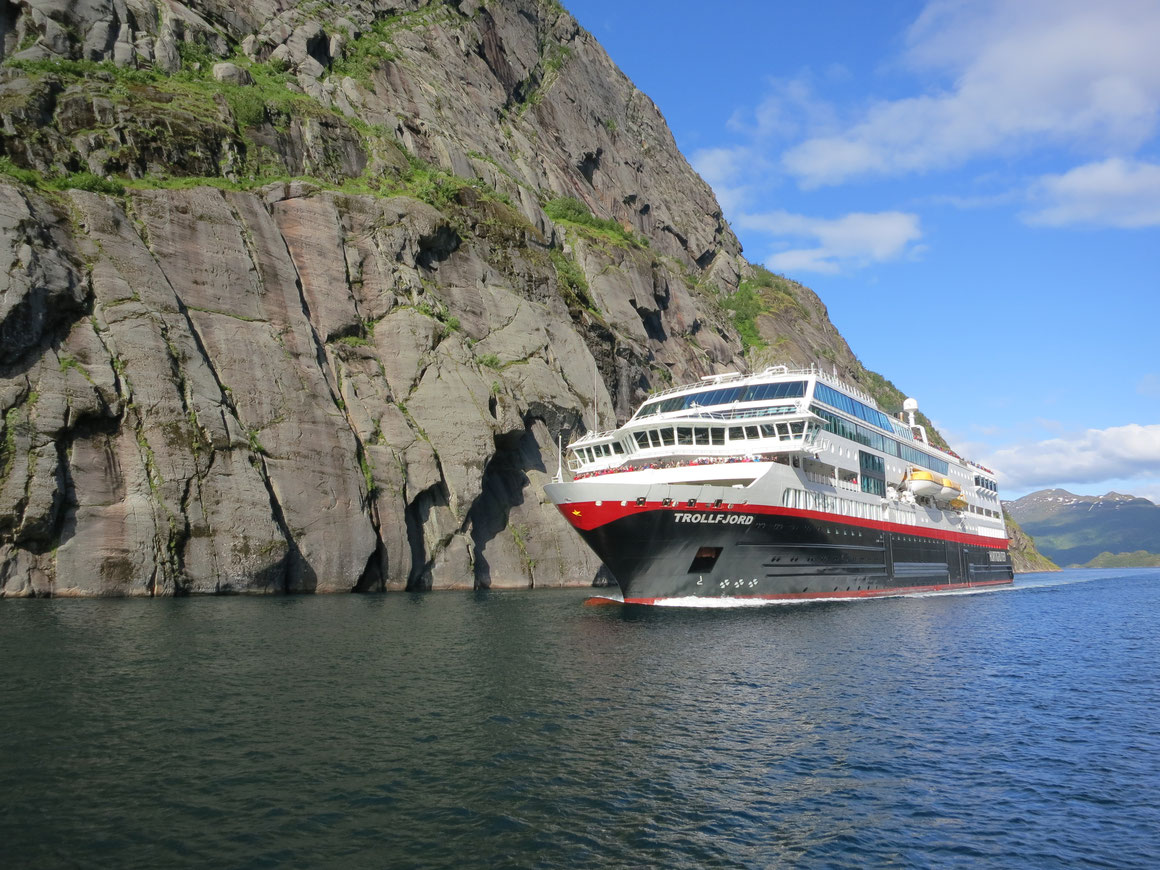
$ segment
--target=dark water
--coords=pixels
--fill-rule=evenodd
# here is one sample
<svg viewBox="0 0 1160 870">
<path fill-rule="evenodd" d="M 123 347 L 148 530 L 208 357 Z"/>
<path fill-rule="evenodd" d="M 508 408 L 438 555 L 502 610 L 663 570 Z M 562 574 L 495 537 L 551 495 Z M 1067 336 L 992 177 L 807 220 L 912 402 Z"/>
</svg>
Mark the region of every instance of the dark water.
<svg viewBox="0 0 1160 870">
<path fill-rule="evenodd" d="M 776 866 L 1157 867 L 1160 857 L 1160 569 L 1027 575 L 1013 589 L 968 595 L 705 611 L 581 606 L 585 591 L 156 601 L 0 601 L 0 865 L 6 867 L 339 867 Z"/>
</svg>

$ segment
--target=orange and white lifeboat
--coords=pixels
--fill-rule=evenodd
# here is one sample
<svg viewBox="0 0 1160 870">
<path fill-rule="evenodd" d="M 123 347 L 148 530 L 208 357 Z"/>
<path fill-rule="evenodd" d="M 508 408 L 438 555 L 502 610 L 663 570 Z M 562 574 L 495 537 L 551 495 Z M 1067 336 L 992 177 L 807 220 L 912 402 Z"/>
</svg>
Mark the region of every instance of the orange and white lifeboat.
<svg viewBox="0 0 1160 870">
<path fill-rule="evenodd" d="M 919 497 L 924 497 L 934 499 L 940 497 L 943 487 L 942 478 L 925 469 L 913 468 L 908 473 L 902 484 L 904 489 Z"/>
<path fill-rule="evenodd" d="M 939 494 L 935 497 L 937 502 L 948 504 L 961 496 L 961 488 L 948 478 L 942 477 L 940 481 L 941 487 Z"/>
</svg>

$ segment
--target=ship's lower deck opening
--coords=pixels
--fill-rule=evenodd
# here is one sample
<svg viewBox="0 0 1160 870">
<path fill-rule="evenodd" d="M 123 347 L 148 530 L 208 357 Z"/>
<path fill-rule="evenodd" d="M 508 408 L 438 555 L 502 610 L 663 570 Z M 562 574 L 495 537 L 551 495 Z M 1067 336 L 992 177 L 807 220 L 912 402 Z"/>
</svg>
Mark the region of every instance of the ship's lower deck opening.
<svg viewBox="0 0 1160 870">
<path fill-rule="evenodd" d="M 700 547 L 687 572 L 689 573 L 704 573 L 712 570 L 722 551 L 723 547 Z"/>
</svg>

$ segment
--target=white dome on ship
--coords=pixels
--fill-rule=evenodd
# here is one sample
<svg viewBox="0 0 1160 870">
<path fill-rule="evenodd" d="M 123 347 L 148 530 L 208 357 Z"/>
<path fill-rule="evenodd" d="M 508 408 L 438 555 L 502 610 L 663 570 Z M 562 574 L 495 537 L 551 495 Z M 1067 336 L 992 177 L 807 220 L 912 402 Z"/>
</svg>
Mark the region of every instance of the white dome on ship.
<svg viewBox="0 0 1160 870">
<path fill-rule="evenodd" d="M 904 402 L 903 407 L 904 411 L 910 412 L 917 411 L 919 407 L 919 404 L 917 400 L 913 398 L 907 398 Z"/>
</svg>

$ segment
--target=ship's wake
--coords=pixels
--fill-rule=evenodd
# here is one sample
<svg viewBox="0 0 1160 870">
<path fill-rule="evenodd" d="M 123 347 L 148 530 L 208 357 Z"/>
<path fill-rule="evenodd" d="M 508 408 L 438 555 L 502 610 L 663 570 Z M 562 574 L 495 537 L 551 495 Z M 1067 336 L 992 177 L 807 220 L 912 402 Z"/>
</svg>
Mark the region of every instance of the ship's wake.
<svg viewBox="0 0 1160 870">
<path fill-rule="evenodd" d="M 1022 575 L 1011 585 L 963 588 L 914 592 L 883 593 L 871 596 L 779 599 L 686 596 L 653 601 L 650 606 L 703 609 L 755 608 L 778 606 L 797 606 L 824 603 L 844 603 L 907 598 L 932 598 L 984 594 L 1006 593 L 1032 589 L 1041 589 L 1095 581 L 1106 577 L 1107 573 L 1070 571 L 1061 573 L 1049 573 Z M 614 594 L 594 596 L 586 600 L 585 605 L 625 605 L 623 598 Z"/>
</svg>

